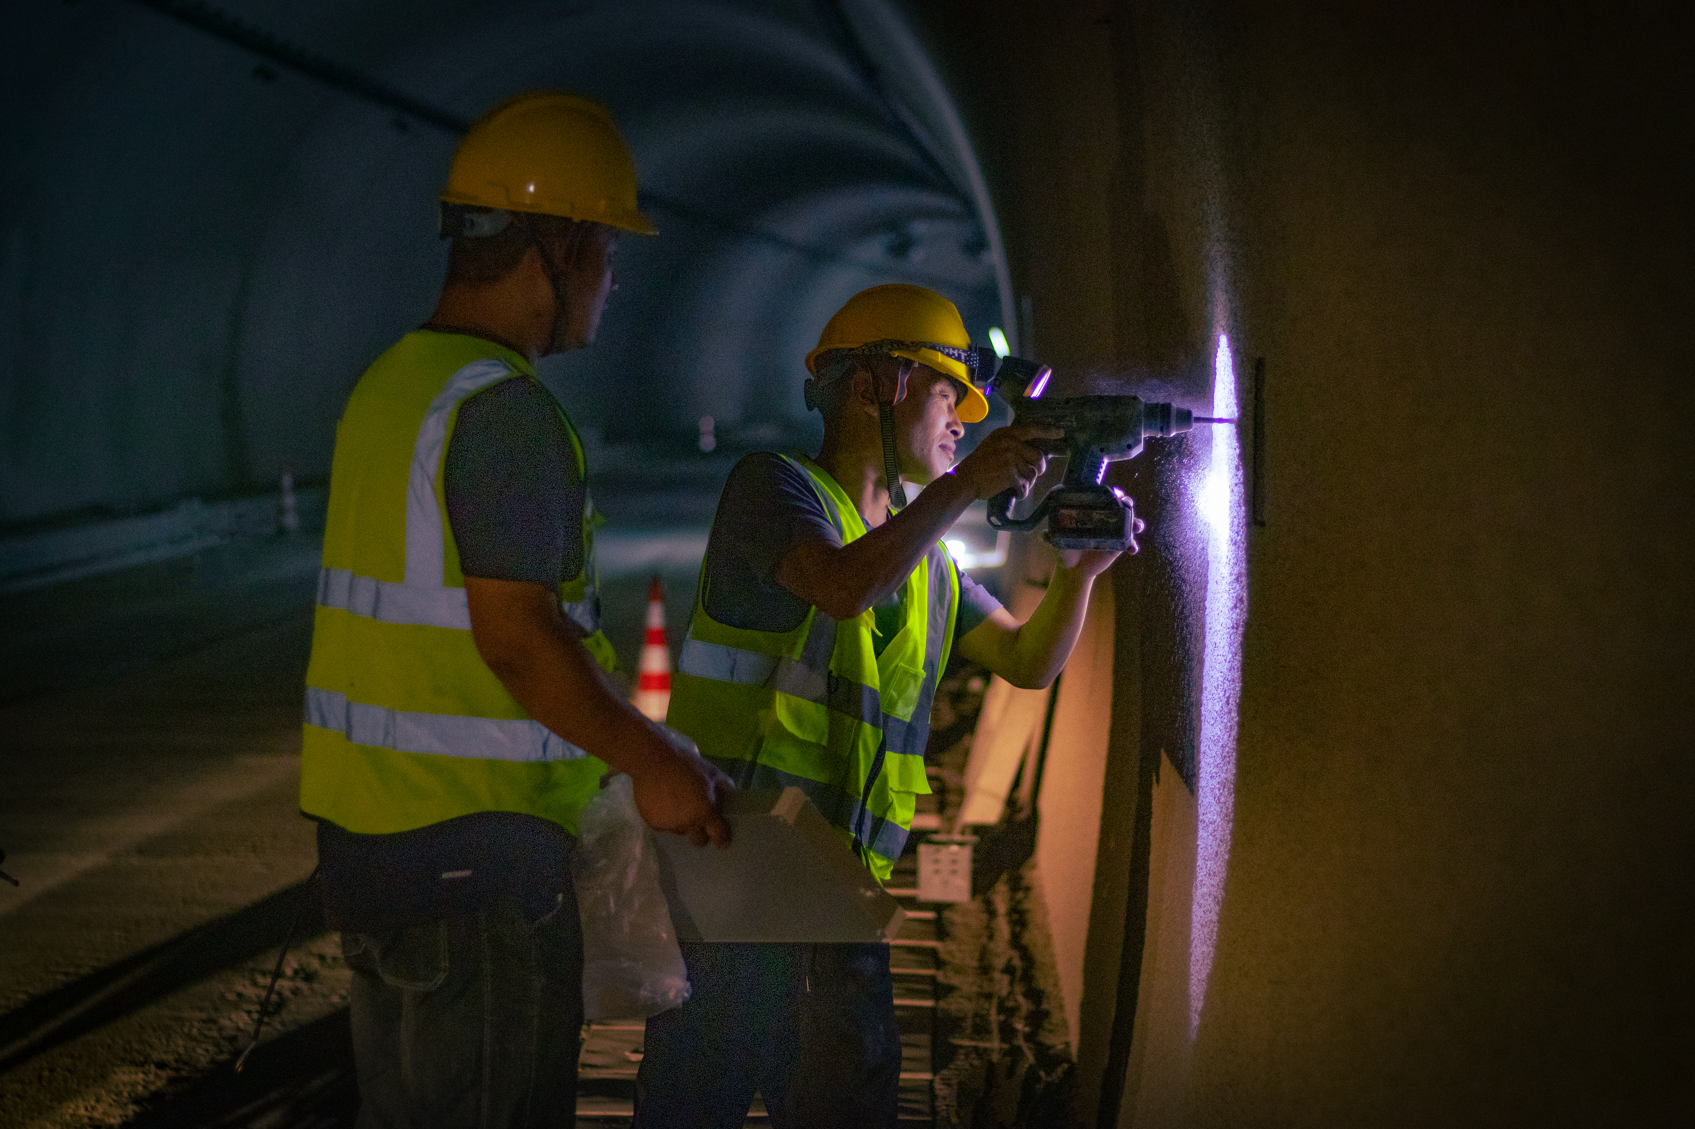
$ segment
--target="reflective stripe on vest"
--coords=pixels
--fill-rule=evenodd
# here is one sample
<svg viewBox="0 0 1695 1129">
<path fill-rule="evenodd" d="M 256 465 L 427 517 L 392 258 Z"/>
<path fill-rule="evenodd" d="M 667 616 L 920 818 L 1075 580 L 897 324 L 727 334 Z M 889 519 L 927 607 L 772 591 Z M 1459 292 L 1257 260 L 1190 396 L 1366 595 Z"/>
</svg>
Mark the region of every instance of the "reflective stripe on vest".
<svg viewBox="0 0 1695 1129">
<path fill-rule="evenodd" d="M 928 709 L 914 715 L 923 720 L 916 722 L 883 712 L 879 691 L 838 675 L 832 678 L 828 670 L 811 669 L 800 659 L 781 658 L 686 637 L 679 656 L 678 670 L 697 677 L 750 686 L 762 686 L 823 706 L 883 731 L 888 753 L 923 756 L 928 734 Z M 933 685 L 920 703 L 927 706 L 933 697 Z"/>
<path fill-rule="evenodd" d="M 408 335 L 373 365 L 355 391 L 338 431 L 313 649 L 306 695 L 301 810 L 364 834 L 405 830 L 479 811 L 498 810 L 540 815 L 576 831 L 576 813 L 598 787 L 601 763 L 526 715 L 478 655 L 441 486 L 442 466 L 459 407 L 467 398 L 503 380 L 533 377 L 519 356 L 475 339 L 424 332 Z M 585 485 L 584 571 L 560 587 L 561 610 L 586 633 L 585 645 L 609 668 L 610 646 L 599 632 L 593 568 L 592 521 Z M 579 472 L 586 474 L 580 442 L 561 412 Z"/>
<path fill-rule="evenodd" d="M 349 570 L 325 567 L 320 570 L 317 606 L 342 610 L 386 623 L 471 630 L 466 589 L 387 582 L 357 575 Z"/>
<path fill-rule="evenodd" d="M 305 708 L 306 724 L 341 733 L 356 744 L 405 752 L 509 761 L 554 761 L 580 759 L 589 755 L 532 719 L 496 719 L 406 711 L 350 701 L 344 694 L 307 686 Z"/>
<path fill-rule="evenodd" d="M 870 852 L 866 860 L 877 877 L 886 879 L 905 844 L 916 795 L 929 790 L 922 765 L 936 685 L 950 648 L 959 581 L 947 553 L 938 545 L 923 559 L 903 587 L 903 623 L 877 655 L 873 610 L 842 624 L 814 608 L 794 631 L 769 633 L 730 628 L 710 619 L 701 596 L 679 658 L 668 722 L 695 739 L 710 758 L 746 788 L 800 786 L 829 821 Z M 793 462 L 806 473 L 844 545 L 867 532 L 862 520 L 827 473 L 809 463 Z"/>
<path fill-rule="evenodd" d="M 406 503 L 405 584 L 443 587 L 445 574 L 445 531 L 434 483 L 445 453 L 450 419 L 464 400 L 489 386 L 517 375 L 507 363 L 493 359 L 467 365 L 455 372 L 432 402 L 417 435 L 409 476 Z"/>
<path fill-rule="evenodd" d="M 466 589 L 459 587 L 434 587 L 382 581 L 356 575 L 349 570 L 325 567 L 320 570 L 317 604 L 322 607 L 338 609 L 386 623 L 471 630 Z M 561 611 L 588 634 L 597 630 L 593 600 L 561 602 Z"/>
<path fill-rule="evenodd" d="M 852 795 L 824 783 L 762 764 L 756 766 L 747 783 L 748 788 L 779 790 L 797 786 L 832 825 L 843 828 L 860 827 L 863 823 L 877 827 L 871 838 L 871 852 L 891 863 L 899 858 L 909 835 L 909 829 L 891 820 L 879 820 L 867 813 L 858 795 Z M 736 771 L 740 765 L 709 757 L 725 771 Z"/>
</svg>

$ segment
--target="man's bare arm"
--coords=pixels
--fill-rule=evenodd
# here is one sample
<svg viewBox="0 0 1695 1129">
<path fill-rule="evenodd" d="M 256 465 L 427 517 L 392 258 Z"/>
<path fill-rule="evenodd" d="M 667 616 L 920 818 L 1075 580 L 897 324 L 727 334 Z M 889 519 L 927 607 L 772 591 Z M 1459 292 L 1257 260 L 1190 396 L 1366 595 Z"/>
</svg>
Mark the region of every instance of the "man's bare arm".
<svg viewBox="0 0 1695 1129">
<path fill-rule="evenodd" d="M 1026 495 L 1045 465 L 1045 456 L 1026 441 L 1031 438 L 1056 437 L 1061 433 L 1048 429 L 1008 426 L 991 433 L 960 465 L 925 488 L 912 503 L 885 523 L 847 545 L 836 545 L 821 535 L 801 538 L 777 564 L 776 579 L 784 588 L 839 621 L 850 619 L 890 597 L 971 503 L 1010 489 Z"/>
<path fill-rule="evenodd" d="M 950 473 L 926 488 L 910 505 L 881 526 L 846 545 L 838 545 L 818 533 L 803 536 L 779 561 L 775 576 L 780 585 L 839 621 L 853 618 L 880 601 L 886 600 L 907 578 L 920 561 L 975 498 L 968 484 Z"/>
<path fill-rule="evenodd" d="M 1080 635 L 1095 577 L 1115 560 L 1117 553 L 1068 553 L 1054 572 L 1043 599 L 1027 621 L 1021 624 L 1003 607 L 958 640 L 958 652 L 1018 687 L 1037 689 L 1047 687 L 1062 670 Z M 1077 562 L 1065 568 L 1067 560 Z"/>
<path fill-rule="evenodd" d="M 556 595 L 540 584 L 466 577 L 472 633 L 480 655 L 527 713 L 559 736 L 631 776 L 637 806 L 645 822 L 657 829 L 686 835 L 698 845 L 728 845 L 730 833 L 718 807 L 734 786 L 684 738 L 648 721 L 627 702 L 589 654 L 574 629 L 563 618 Z"/>
</svg>

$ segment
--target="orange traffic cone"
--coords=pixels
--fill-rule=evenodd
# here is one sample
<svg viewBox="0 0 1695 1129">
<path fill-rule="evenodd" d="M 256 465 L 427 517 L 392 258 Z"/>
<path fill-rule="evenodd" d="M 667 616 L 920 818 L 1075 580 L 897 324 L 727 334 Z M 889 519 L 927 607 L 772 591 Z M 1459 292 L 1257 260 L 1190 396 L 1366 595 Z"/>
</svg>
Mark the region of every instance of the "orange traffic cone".
<svg viewBox="0 0 1695 1129">
<path fill-rule="evenodd" d="M 653 576 L 650 585 L 645 637 L 638 665 L 637 686 L 633 701 L 638 711 L 653 721 L 663 722 L 668 714 L 671 669 L 664 622 L 663 586 L 660 576 Z"/>
</svg>

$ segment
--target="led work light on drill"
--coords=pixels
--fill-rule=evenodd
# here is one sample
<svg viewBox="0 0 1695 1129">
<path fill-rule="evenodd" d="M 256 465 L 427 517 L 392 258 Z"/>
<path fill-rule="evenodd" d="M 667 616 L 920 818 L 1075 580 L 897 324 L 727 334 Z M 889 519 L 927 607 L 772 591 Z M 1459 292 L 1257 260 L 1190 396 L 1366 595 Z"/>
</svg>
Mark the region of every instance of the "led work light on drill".
<svg viewBox="0 0 1695 1129">
<path fill-rule="evenodd" d="M 1063 480 L 1022 520 L 1010 516 L 1017 495 L 1008 490 L 988 500 L 988 522 L 993 528 L 1026 531 L 1048 521 L 1048 540 L 1055 549 L 1138 552 L 1135 536 L 1145 525 L 1135 517 L 1133 500 L 1119 488 L 1101 483 L 1108 463 L 1135 458 L 1143 449 L 1145 438 L 1169 437 L 1189 431 L 1194 423 L 1229 423 L 1233 420 L 1194 416 L 1191 411 L 1168 403 L 1146 402 L 1135 396 L 1103 395 L 1041 399 L 1052 369 L 1015 357 L 1004 357 L 994 375 L 993 386 L 1015 410 L 1015 423 L 1063 430 L 1061 440 L 1032 440 L 1031 444 L 1051 454 L 1065 454 L 1068 460 Z"/>
</svg>

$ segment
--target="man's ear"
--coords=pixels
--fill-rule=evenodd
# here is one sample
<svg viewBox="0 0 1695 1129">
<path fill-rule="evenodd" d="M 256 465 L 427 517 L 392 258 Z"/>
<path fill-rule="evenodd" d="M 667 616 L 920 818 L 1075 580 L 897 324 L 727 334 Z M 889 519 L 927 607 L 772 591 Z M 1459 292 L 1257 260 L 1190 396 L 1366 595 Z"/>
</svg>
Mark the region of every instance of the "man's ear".
<svg viewBox="0 0 1695 1129">
<path fill-rule="evenodd" d="M 868 360 L 861 358 L 855 360 L 850 382 L 850 402 L 856 407 L 873 415 L 877 414 L 878 406 L 875 375 Z"/>
</svg>

